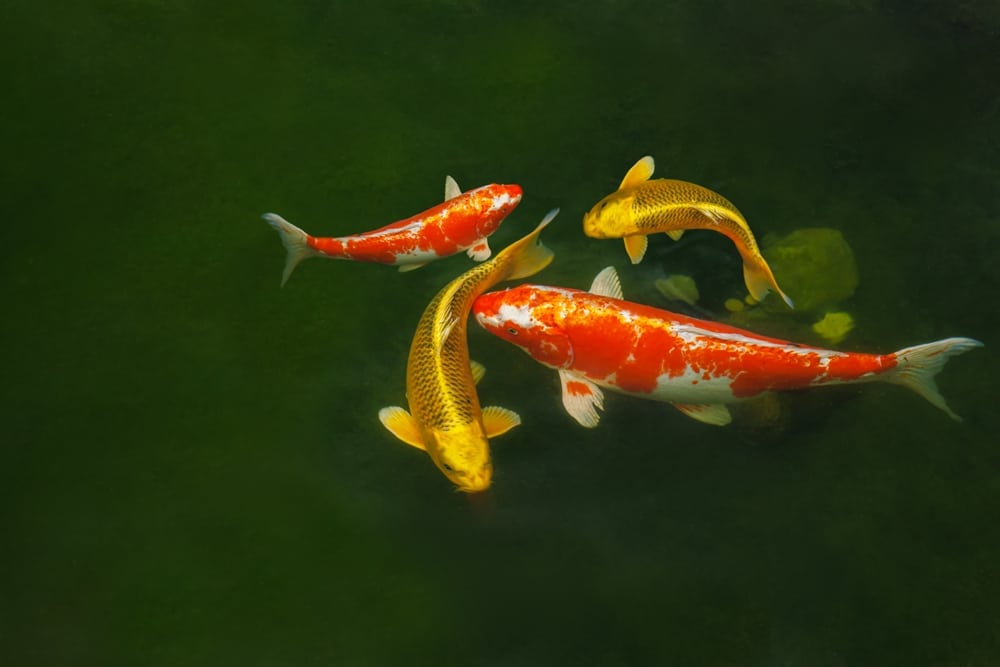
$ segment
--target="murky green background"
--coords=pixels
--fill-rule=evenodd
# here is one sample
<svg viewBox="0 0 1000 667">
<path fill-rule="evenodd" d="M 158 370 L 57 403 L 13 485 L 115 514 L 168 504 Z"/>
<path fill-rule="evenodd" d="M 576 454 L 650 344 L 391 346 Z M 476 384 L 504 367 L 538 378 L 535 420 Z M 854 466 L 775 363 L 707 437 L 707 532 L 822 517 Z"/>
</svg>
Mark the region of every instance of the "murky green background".
<svg viewBox="0 0 1000 667">
<path fill-rule="evenodd" d="M 3 379 L 0 478 L 0 662 L 9 665 L 583 665 L 994 665 L 1000 661 L 1000 450 L 996 440 L 1000 199 L 1000 12 L 995 2 L 787 1 L 395 2 L 124 0 L 42 3 L 13 0 L 0 23 L 4 222 L 0 227 Z M 279 290 L 283 248 L 258 215 L 274 210 L 314 233 L 331 235 L 374 228 L 436 204 L 448 173 L 466 187 L 513 181 L 525 187 L 524 201 L 493 239 L 497 248 L 522 235 L 553 205 L 563 211 L 543 237 L 558 259 L 537 281 L 583 288 L 605 264 L 620 267 L 627 297 L 660 305 L 651 280 L 675 269 L 695 275 L 711 310 L 742 290 L 732 245 L 703 235 L 676 249 L 661 235 L 642 266 L 629 267 L 620 243 L 583 238 L 580 218 L 645 153 L 657 157 L 657 173 L 705 184 L 736 202 L 759 236 L 816 225 L 839 228 L 857 253 L 861 285 L 845 307 L 859 322 L 843 348 L 882 352 L 951 335 L 976 336 L 988 346 L 953 360 L 939 378 L 942 391 L 966 423 L 957 424 L 905 389 L 884 385 L 814 392 L 792 404 L 808 415 L 778 434 L 700 425 L 667 406 L 611 395 L 599 429 L 584 431 L 562 413 L 555 374 L 473 326 L 471 354 L 489 368 L 480 396 L 520 412 L 525 425 L 494 443 L 496 478 L 492 493 L 476 502 L 455 492 L 425 456 L 390 438 L 375 419 L 380 406 L 403 403 L 405 358 L 412 330 L 427 300 L 471 262 L 462 255 L 409 274 L 374 265 L 311 261 Z"/>
</svg>

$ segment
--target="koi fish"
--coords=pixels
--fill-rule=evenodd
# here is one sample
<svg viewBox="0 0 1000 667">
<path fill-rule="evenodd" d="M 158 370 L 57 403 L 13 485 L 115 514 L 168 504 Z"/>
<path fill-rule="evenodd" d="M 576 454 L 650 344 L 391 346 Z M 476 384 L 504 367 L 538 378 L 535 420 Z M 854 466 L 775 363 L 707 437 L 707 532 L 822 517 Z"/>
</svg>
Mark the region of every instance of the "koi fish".
<svg viewBox="0 0 1000 667">
<path fill-rule="evenodd" d="M 498 282 L 530 276 L 541 270 L 553 260 L 554 254 L 538 240 L 539 234 L 559 212 L 556 208 L 546 216 L 534 231 L 504 249 L 492 259 L 469 270 L 450 282 L 434 297 L 421 316 L 409 352 L 406 381 L 409 411 L 397 406 L 383 408 L 379 413 L 380 422 L 398 439 L 426 452 L 445 476 L 463 492 L 478 492 L 489 488 L 492 478 L 492 467 L 488 439 L 502 434 L 520 424 L 520 418 L 515 412 L 496 406 L 481 408 L 475 385 L 484 372 L 482 366 L 470 361 L 467 340 L 467 320 L 473 300 Z"/>
<path fill-rule="evenodd" d="M 583 232 L 591 238 L 623 238 L 627 254 L 634 265 L 641 261 L 647 249 L 647 235 L 664 232 L 676 241 L 688 229 L 709 229 L 722 233 L 733 241 L 743 260 L 744 280 L 749 292 L 758 302 L 770 291 L 775 291 L 791 309 L 794 303 L 779 287 L 745 219 L 730 201 L 711 190 L 689 182 L 670 179 L 649 180 L 654 170 L 654 158 L 647 156 L 641 159 L 627 172 L 617 191 L 598 202 L 583 218 Z"/>
<path fill-rule="evenodd" d="M 557 287 L 524 285 L 482 295 L 472 306 L 477 322 L 493 334 L 518 346 L 537 361 L 559 371 L 564 408 L 581 426 L 594 427 L 599 423 L 598 409 L 604 409 L 602 388 L 637 397 L 668 402 L 693 419 L 717 426 L 731 422 L 731 414 L 726 405 L 776 390 L 790 390 L 829 385 L 883 381 L 908 387 L 956 420 L 961 420 L 947 405 L 933 380 L 949 358 L 983 345 L 971 338 L 948 338 L 882 355 L 835 351 L 769 338 L 719 323 L 700 320 L 624 300 L 614 267 L 608 267 L 595 278 L 589 292 Z"/>
<path fill-rule="evenodd" d="M 522 190 L 518 185 L 491 184 L 462 193 L 455 180 L 448 176 L 445 183 L 445 202 L 416 215 L 369 232 L 348 236 L 327 238 L 313 237 L 275 213 L 267 213 L 262 216 L 279 234 L 287 252 L 282 281 L 283 287 L 296 266 L 303 260 L 314 256 L 395 265 L 403 272 L 420 268 L 431 261 L 453 255 L 464 250 L 474 260 L 481 263 L 492 255 L 487 239 L 521 200 Z"/>
</svg>

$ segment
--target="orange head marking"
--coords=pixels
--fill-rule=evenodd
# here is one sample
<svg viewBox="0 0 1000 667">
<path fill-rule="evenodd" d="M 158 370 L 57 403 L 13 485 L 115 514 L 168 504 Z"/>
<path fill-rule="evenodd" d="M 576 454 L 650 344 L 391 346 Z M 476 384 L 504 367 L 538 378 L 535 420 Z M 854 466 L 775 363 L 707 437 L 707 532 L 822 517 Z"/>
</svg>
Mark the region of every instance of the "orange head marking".
<svg viewBox="0 0 1000 667">
<path fill-rule="evenodd" d="M 473 304 L 473 312 L 478 323 L 489 332 L 521 348 L 536 360 L 551 367 L 564 368 L 569 366 L 573 359 L 572 343 L 557 322 L 551 307 L 553 303 L 546 298 L 547 294 L 544 290 L 527 285 L 481 295 Z"/>
</svg>

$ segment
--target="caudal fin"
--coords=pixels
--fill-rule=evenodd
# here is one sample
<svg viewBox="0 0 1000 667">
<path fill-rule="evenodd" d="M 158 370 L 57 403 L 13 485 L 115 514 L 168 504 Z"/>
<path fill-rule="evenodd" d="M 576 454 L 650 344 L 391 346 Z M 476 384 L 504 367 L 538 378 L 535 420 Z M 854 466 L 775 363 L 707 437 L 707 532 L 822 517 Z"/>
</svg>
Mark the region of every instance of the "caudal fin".
<svg viewBox="0 0 1000 667">
<path fill-rule="evenodd" d="M 902 349 L 895 353 L 898 366 L 884 376 L 885 380 L 908 387 L 945 412 L 956 421 L 963 420 L 949 408 L 937 387 L 934 378 L 942 369 L 947 361 L 952 357 L 984 345 L 979 341 L 968 338 L 955 337 Z"/>
<path fill-rule="evenodd" d="M 794 305 L 792 301 L 779 287 L 770 268 L 762 259 L 758 262 L 751 262 L 744 259 L 744 280 L 750 294 L 757 302 L 762 301 L 769 291 L 774 291 L 786 304 L 789 308 L 794 309 Z"/>
<path fill-rule="evenodd" d="M 273 228 L 279 233 L 282 242 L 287 251 L 286 261 L 283 273 L 281 285 L 284 286 L 294 269 L 301 261 L 319 253 L 308 245 L 308 235 L 301 229 L 274 213 L 266 213 L 261 216 Z"/>
<path fill-rule="evenodd" d="M 541 232 L 556 216 L 559 212 L 558 208 L 550 211 L 532 232 L 504 249 L 492 261 L 500 262 L 509 257 L 512 260 L 505 280 L 513 280 L 530 276 L 544 269 L 554 258 L 554 252 L 542 244 L 538 239 Z"/>
</svg>

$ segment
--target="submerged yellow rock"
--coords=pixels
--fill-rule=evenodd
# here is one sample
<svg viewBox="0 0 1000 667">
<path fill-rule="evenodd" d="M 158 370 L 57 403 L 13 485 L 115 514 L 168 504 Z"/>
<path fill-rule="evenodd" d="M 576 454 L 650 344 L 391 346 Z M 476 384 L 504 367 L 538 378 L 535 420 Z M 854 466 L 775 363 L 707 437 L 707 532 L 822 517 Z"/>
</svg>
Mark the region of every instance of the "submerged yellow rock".
<svg viewBox="0 0 1000 667">
<path fill-rule="evenodd" d="M 836 344 L 843 340 L 846 335 L 854 328 L 854 321 L 851 315 L 845 312 L 829 312 L 820 320 L 812 325 L 812 330 L 831 343 Z"/>
<path fill-rule="evenodd" d="M 744 311 L 744 304 L 741 300 L 734 298 L 728 298 L 724 303 L 724 307 L 729 311 L 734 313 Z"/>
<path fill-rule="evenodd" d="M 682 275 L 671 275 L 666 278 L 658 279 L 654 281 L 654 285 L 666 298 L 682 301 L 690 305 L 694 305 L 698 300 L 700 295 L 694 280 L 690 276 Z"/>
</svg>

